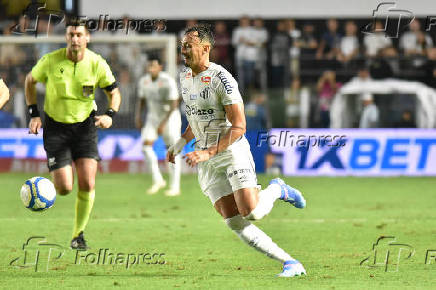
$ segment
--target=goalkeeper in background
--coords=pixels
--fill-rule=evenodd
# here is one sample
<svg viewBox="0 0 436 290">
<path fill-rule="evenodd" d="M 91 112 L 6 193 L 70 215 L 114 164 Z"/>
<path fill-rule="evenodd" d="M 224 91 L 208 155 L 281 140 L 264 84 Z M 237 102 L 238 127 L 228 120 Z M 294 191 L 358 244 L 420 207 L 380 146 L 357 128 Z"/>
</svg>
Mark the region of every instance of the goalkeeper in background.
<svg viewBox="0 0 436 290">
<path fill-rule="evenodd" d="M 162 136 L 167 146 L 171 146 L 180 138 L 181 132 L 181 116 L 178 107 L 178 103 L 179 96 L 176 81 L 168 74 L 162 71 L 162 65 L 158 58 L 149 58 L 148 73 L 139 80 L 138 87 L 138 103 L 136 107 L 136 126 L 138 129 L 142 128 L 141 134 L 141 138 L 143 142 L 143 151 L 147 165 L 152 175 L 152 185 L 147 191 L 148 194 L 154 194 L 167 185 L 161 174 L 159 169 L 157 157 L 152 147 L 158 136 Z M 169 164 L 170 187 L 164 193 L 168 196 L 176 196 L 180 194 L 180 177 L 181 165 L 179 161 L 174 164 Z M 143 127 L 141 116 L 146 103 L 147 113 L 145 127 Z M 176 158 L 180 160 L 180 156 Z"/>
<path fill-rule="evenodd" d="M 68 23 L 66 31 L 66 39 L 67 47 L 56 50 L 43 56 L 28 74 L 25 81 L 25 87 L 26 101 L 31 119 L 29 125 L 29 133 L 38 134 L 40 128 L 44 127 L 43 136 L 44 148 L 46 152 L 48 167 L 58 194 L 65 195 L 71 192 L 73 188 L 73 170 L 71 165 L 74 160 L 78 181 L 78 192 L 76 202 L 75 221 L 71 244 L 72 249 L 87 249 L 83 233 L 88 221 L 93 206 L 95 194 L 94 186 L 97 169 L 97 161 L 100 160 L 97 147 L 97 128 L 109 128 L 112 124 L 112 118 L 118 110 L 121 102 L 121 96 L 114 77 L 109 66 L 101 56 L 86 48 L 90 38 L 89 32 L 83 24 L 78 22 Z M 95 116 L 95 90 L 97 86 L 103 89 L 109 100 L 109 107 L 104 115 Z M 37 99 L 35 86 L 37 82 L 45 83 L 46 91 L 44 106 L 44 125 L 37 107 Z"/>
</svg>

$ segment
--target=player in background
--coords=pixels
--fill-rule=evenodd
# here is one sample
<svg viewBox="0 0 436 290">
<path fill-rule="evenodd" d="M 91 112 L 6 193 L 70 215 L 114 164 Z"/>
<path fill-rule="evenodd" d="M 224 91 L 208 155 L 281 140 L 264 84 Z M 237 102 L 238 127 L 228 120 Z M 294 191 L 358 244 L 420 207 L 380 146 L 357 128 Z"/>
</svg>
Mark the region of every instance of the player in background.
<svg viewBox="0 0 436 290">
<path fill-rule="evenodd" d="M 254 220 L 259 220 L 270 212 L 276 199 L 283 200 L 298 208 L 304 208 L 307 203 L 300 192 L 286 184 L 279 178 L 271 180 L 269 186 L 262 190 L 258 188 L 255 170 L 249 144 L 244 135 L 246 126 L 246 122 L 242 98 L 239 92 L 237 83 L 230 73 L 221 66 L 209 61 L 209 54 L 214 42 L 213 36 L 209 27 L 203 25 L 190 28 L 186 30 L 182 43 L 181 52 L 184 57 L 186 68 L 180 75 L 182 94 L 186 107 L 186 113 L 189 125 L 176 144 L 168 149 L 167 160 L 173 163 L 185 144 L 196 137 L 195 151 L 189 153 L 184 156 L 188 165 L 193 166 L 198 165 L 198 179 L 202 190 L 209 198 L 217 211 L 224 219 L 228 227 L 240 237 L 246 244 L 270 257 L 283 263 L 283 271 L 278 276 L 285 277 L 292 277 L 307 273 L 301 263 L 293 258 L 276 244 L 272 241 L 270 237 L 249 221 Z"/>
<path fill-rule="evenodd" d="M 25 87 L 26 101 L 31 119 L 29 125 L 30 133 L 38 134 L 40 128 L 44 127 L 43 136 L 44 148 L 47 154 L 48 167 L 58 194 L 65 195 L 72 191 L 74 178 L 71 164 L 74 162 L 78 181 L 78 190 L 75 211 L 75 220 L 71 244 L 72 249 L 87 249 L 83 233 L 88 222 L 95 198 L 95 180 L 97 169 L 97 161 L 100 160 L 97 147 L 97 128 L 109 128 L 112 124 L 112 118 L 118 110 L 121 102 L 121 96 L 114 77 L 109 66 L 101 56 L 86 48 L 90 38 L 89 32 L 83 24 L 78 22 L 68 23 L 65 36 L 67 47 L 56 50 L 43 56 L 28 74 L 25 81 Z M 101 87 L 107 95 L 109 107 L 103 115 L 95 116 L 95 87 Z M 44 106 L 44 125 L 42 123 L 36 103 L 37 99 L 35 86 L 37 82 L 45 83 L 46 91 Z"/>
<path fill-rule="evenodd" d="M 9 99 L 10 96 L 8 87 L 6 85 L 2 79 L 0 77 L 0 109 L 4 106 Z"/>
<path fill-rule="evenodd" d="M 162 71 L 162 65 L 157 58 L 150 58 L 148 68 L 148 73 L 139 80 L 138 87 L 138 102 L 135 113 L 136 125 L 138 129 L 142 127 L 141 138 L 143 142 L 143 151 L 146 162 L 152 175 L 152 185 L 147 191 L 148 194 L 154 194 L 167 185 L 161 174 L 159 169 L 157 157 L 153 149 L 153 145 L 158 136 L 162 136 L 167 146 L 171 146 L 180 138 L 181 132 L 181 118 L 178 106 L 179 95 L 176 82 L 168 73 Z M 176 196 L 180 194 L 180 181 L 181 161 L 174 164 L 169 164 L 170 187 L 164 193 L 168 196 Z M 141 116 L 145 106 L 146 103 L 147 113 L 145 127 L 143 127 Z"/>
</svg>

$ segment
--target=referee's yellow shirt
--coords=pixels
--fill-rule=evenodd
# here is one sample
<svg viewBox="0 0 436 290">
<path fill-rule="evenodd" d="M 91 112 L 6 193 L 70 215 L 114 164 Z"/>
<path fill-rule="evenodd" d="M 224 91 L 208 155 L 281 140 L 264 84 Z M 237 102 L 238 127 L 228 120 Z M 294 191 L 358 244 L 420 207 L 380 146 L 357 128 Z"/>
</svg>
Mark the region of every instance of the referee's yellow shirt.
<svg viewBox="0 0 436 290">
<path fill-rule="evenodd" d="M 68 59 L 66 53 L 66 48 L 61 48 L 45 55 L 41 58 L 33 68 L 31 74 L 35 80 L 46 84 L 46 93 L 44 107 L 44 111 L 53 119 L 58 122 L 67 123 L 75 123 L 84 121 L 90 114 L 94 108 L 95 91 L 97 87 L 104 88 L 113 84 L 115 79 L 107 62 L 99 55 L 86 48 L 83 60 L 76 63 Z"/>
</svg>

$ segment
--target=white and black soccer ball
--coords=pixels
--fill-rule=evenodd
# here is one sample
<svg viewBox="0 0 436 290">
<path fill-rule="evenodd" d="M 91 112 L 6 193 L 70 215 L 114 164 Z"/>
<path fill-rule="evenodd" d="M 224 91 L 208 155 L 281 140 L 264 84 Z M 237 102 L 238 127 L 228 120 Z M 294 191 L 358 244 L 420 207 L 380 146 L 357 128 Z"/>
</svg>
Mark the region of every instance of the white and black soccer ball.
<svg viewBox="0 0 436 290">
<path fill-rule="evenodd" d="M 42 177 L 34 177 L 25 181 L 25 182 L 21 188 L 20 195 L 22 201 L 25 206 L 29 209 L 33 211 L 42 211 L 52 207 L 56 199 L 56 190 L 53 184 L 49 179 Z"/>
</svg>

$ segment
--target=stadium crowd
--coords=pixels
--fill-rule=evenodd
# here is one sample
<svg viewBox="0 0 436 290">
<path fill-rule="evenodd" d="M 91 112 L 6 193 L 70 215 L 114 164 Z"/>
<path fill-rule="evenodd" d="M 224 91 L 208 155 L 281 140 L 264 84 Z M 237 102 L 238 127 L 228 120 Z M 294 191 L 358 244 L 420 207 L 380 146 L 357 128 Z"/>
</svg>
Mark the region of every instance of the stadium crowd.
<svg viewBox="0 0 436 290">
<path fill-rule="evenodd" d="M 436 87 L 436 49 L 432 35 L 425 31 L 423 20 L 416 19 L 408 25 L 408 30 L 401 32 L 398 37 L 386 37 L 384 23 L 359 19 L 295 20 L 291 19 L 267 20 L 243 16 L 238 20 L 206 21 L 214 26 L 216 43 L 211 55 L 211 60 L 224 66 L 238 78 L 239 86 L 247 104 L 247 117 L 253 118 L 260 127 L 330 127 L 329 110 L 333 98 L 340 87 L 354 77 L 380 79 L 391 77 L 408 80 L 416 80 L 432 87 Z M 25 44 L 1 43 L 0 48 L 0 75 L 11 89 L 11 100 L 0 115 L 1 127 L 24 127 L 28 124 L 23 88 L 25 75 L 42 55 L 57 48 L 59 44 L 47 43 Z M 90 48 L 99 53 L 111 64 L 119 84 L 123 100 L 116 124 L 117 128 L 134 128 L 133 112 L 137 97 L 137 82 L 144 72 L 147 62 L 147 52 L 138 43 L 124 44 L 91 44 Z M 192 19 L 185 21 L 157 21 L 153 30 L 149 32 L 132 31 L 126 36 L 145 33 L 160 34 L 176 34 L 180 40 L 183 29 L 198 23 Z M 373 127 L 415 126 L 413 112 L 404 108 L 384 124 L 372 123 Z M 2 21 L 0 25 L 3 35 L 19 36 L 12 31 L 25 33 L 28 20 L 23 16 L 15 21 Z M 38 34 L 64 35 L 64 24 L 53 25 L 42 17 L 38 25 Z M 377 110 L 377 96 L 362 96 L 362 118 L 367 104 L 372 104 L 372 111 Z M 126 35 L 123 31 L 112 31 L 102 23 L 101 28 L 92 35 Z M 301 99 L 309 100 L 307 123 L 301 123 Z M 374 26 L 372 31 L 363 34 L 362 29 L 369 23 Z M 355 126 L 366 123 L 356 116 Z M 97 104 L 105 101 L 102 92 Z M 42 96 L 42 86 L 39 91 Z"/>
</svg>

